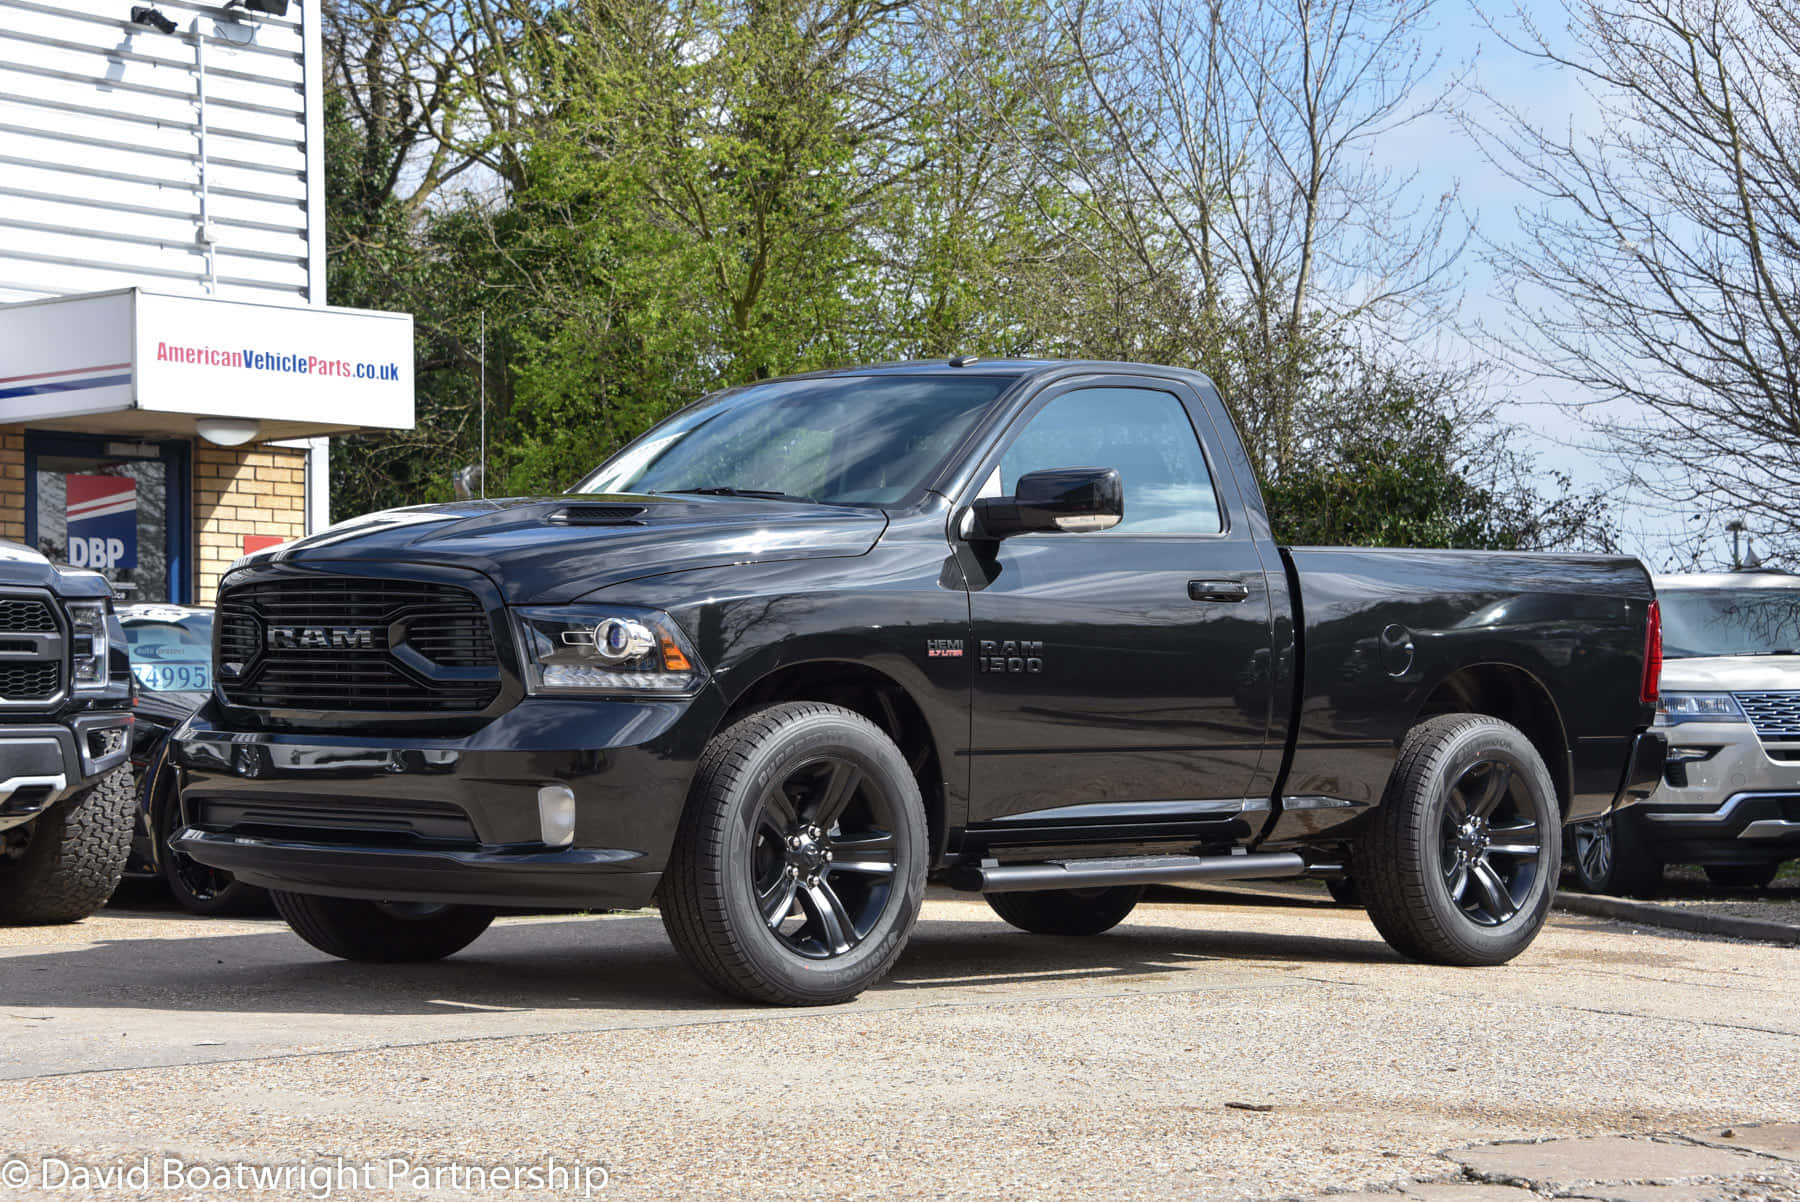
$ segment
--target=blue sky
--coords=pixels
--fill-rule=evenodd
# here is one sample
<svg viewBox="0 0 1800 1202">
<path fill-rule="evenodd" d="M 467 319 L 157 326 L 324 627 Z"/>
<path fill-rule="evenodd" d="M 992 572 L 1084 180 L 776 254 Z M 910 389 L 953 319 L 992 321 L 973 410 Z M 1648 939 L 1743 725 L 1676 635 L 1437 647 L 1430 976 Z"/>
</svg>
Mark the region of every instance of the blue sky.
<svg viewBox="0 0 1800 1202">
<path fill-rule="evenodd" d="M 1619 472 L 1607 466 L 1584 419 L 1567 408 L 1592 398 L 1570 384 L 1531 378 L 1522 371 L 1502 368 L 1498 381 L 1509 398 L 1501 417 L 1524 428 L 1522 448 L 1534 456 L 1541 471 L 1567 473 L 1582 492 L 1597 486 L 1608 491 L 1627 551 L 1642 556 L 1653 569 L 1665 568 L 1675 541 L 1695 527 L 1688 514 L 1663 512 L 1653 497 L 1630 495 Z M 1439 0 L 1428 49 L 1441 53 L 1440 78 L 1447 79 L 1466 68 L 1470 82 L 1546 126 L 1593 130 L 1600 117 L 1594 102 L 1568 73 L 1538 64 L 1509 47 L 1483 24 L 1469 0 Z M 1533 206 L 1536 198 L 1489 162 L 1452 116 L 1429 116 L 1402 133 L 1388 136 L 1376 150 L 1376 158 L 1399 172 L 1419 171 L 1417 187 L 1422 196 L 1435 196 L 1452 187 L 1459 187 L 1464 213 L 1483 238 L 1504 244 L 1520 236 L 1520 208 Z M 1493 275 L 1473 240 L 1461 264 L 1466 279 L 1460 316 L 1462 323 L 1504 329 L 1511 325 L 1504 307 L 1492 296 Z M 1561 0 L 1520 0 L 1518 7 L 1548 36 L 1561 38 L 1569 21 Z M 1501 29 L 1517 29 L 1510 0 L 1486 5 Z M 1722 567 L 1728 544 L 1722 531 L 1706 545 Z M 1487 111 L 1481 97 L 1471 94 L 1458 102 L 1480 114 Z"/>
</svg>

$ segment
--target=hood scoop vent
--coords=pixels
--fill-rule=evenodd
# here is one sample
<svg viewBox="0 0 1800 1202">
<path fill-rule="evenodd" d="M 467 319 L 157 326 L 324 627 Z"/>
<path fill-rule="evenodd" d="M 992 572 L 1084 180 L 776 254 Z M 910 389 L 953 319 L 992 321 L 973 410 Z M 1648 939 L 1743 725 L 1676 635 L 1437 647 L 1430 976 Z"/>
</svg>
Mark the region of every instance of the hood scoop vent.
<svg viewBox="0 0 1800 1202">
<path fill-rule="evenodd" d="M 609 504 L 571 504 L 563 507 L 551 513 L 546 520 L 553 524 L 575 526 L 638 526 L 644 523 L 638 519 L 647 511 L 645 506 Z"/>
</svg>

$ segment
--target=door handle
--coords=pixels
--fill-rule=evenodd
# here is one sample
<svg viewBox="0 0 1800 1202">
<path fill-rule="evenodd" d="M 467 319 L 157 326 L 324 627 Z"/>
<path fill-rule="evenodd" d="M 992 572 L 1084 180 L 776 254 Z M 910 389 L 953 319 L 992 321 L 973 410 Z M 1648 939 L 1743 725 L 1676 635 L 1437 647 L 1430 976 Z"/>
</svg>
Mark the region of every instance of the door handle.
<svg viewBox="0 0 1800 1202">
<path fill-rule="evenodd" d="M 1189 580 L 1187 587 L 1190 599 L 1196 601 L 1236 603 L 1245 601 L 1249 595 L 1249 588 L 1244 582 L 1228 580 Z"/>
</svg>

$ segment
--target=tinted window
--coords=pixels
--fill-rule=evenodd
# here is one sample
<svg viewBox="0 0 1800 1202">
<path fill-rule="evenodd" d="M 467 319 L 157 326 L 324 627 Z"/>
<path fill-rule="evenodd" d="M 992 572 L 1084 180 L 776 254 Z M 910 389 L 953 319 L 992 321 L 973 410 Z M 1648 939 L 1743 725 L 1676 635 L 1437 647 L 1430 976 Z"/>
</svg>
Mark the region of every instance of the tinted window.
<svg viewBox="0 0 1800 1202">
<path fill-rule="evenodd" d="M 924 486 L 993 400 L 1013 382 L 1010 377 L 893 375 L 792 380 L 747 388 L 681 412 L 615 455 L 575 489 L 582 493 L 663 492 L 724 489 L 778 493 L 829 504 L 896 504 Z"/>
<path fill-rule="evenodd" d="M 1097 388 L 1072 391 L 1055 397 L 1036 413 L 1001 459 L 1002 491 L 1013 496 L 1020 475 L 1051 468 L 1110 467 L 1120 472 L 1125 496 L 1124 519 L 1112 532 L 1210 534 L 1222 531 L 1220 510 L 1212 479 L 1186 409 L 1172 393 L 1140 388 Z"/>
</svg>

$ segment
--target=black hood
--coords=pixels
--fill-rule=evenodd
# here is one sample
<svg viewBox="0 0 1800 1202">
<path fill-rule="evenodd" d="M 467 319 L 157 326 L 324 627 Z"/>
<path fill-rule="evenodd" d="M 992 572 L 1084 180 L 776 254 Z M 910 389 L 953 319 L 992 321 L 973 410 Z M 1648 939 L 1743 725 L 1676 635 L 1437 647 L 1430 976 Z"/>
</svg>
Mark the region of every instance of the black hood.
<svg viewBox="0 0 1800 1202">
<path fill-rule="evenodd" d="M 567 495 L 459 502 L 389 510 L 340 524 L 318 534 L 253 556 L 254 564 L 415 563 L 473 569 L 491 578 L 511 604 L 565 602 L 624 581 L 701 567 L 862 555 L 873 547 L 888 523 L 881 510 L 735 497 L 648 495 Z"/>
</svg>

